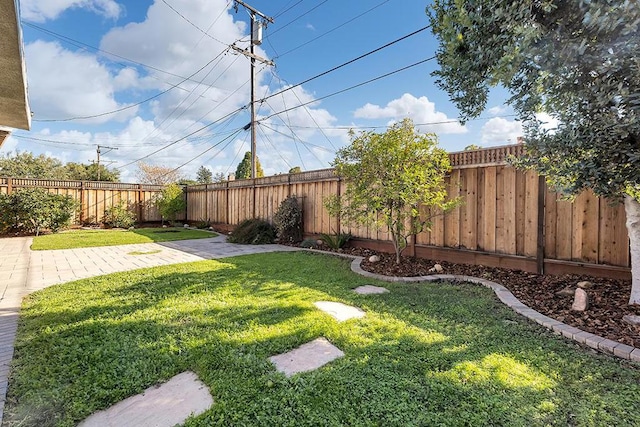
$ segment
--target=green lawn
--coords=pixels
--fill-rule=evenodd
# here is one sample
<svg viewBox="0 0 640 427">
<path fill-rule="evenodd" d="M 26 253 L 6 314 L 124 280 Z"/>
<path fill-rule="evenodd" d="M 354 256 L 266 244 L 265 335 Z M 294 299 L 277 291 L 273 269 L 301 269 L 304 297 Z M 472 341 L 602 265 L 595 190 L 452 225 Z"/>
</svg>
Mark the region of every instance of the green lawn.
<svg viewBox="0 0 640 427">
<path fill-rule="evenodd" d="M 4 418 L 9 426 L 72 426 L 92 413 L 189 369 L 208 385 L 216 402 L 208 412 L 187 421 L 186 426 L 547 426 L 639 426 L 640 366 L 582 349 L 503 307 L 490 290 L 476 285 L 424 284 L 383 284 L 391 293 L 361 297 L 350 290 L 365 283 L 382 284 L 351 273 L 346 260 L 309 253 L 272 253 L 185 264 L 115 274 L 55 286 L 28 296 L 23 304 Z M 323 335 L 345 352 L 345 356 L 318 370 L 287 378 L 270 364 L 268 357 L 294 348 Z M 339 323 L 312 305 L 319 300 L 339 301 L 365 309 L 366 317 Z"/>
<path fill-rule="evenodd" d="M 78 248 L 105 246 L 172 241 L 178 240 L 195 239 L 215 237 L 215 233 L 199 230 L 179 228 L 141 228 L 129 231 L 125 230 L 74 230 L 34 237 L 33 243 L 30 249 L 34 250 L 69 249 Z"/>
</svg>

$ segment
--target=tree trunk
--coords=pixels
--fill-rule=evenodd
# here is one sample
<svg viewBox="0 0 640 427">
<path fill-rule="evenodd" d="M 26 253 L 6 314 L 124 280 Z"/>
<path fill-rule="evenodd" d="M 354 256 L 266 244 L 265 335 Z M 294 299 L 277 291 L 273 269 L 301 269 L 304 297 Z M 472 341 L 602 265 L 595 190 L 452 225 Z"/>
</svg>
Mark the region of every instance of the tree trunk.
<svg viewBox="0 0 640 427">
<path fill-rule="evenodd" d="M 640 304 L 640 203 L 632 197 L 627 195 L 625 198 L 626 224 L 630 241 L 631 264 L 632 282 L 631 294 L 630 297 L 629 304 Z"/>
</svg>

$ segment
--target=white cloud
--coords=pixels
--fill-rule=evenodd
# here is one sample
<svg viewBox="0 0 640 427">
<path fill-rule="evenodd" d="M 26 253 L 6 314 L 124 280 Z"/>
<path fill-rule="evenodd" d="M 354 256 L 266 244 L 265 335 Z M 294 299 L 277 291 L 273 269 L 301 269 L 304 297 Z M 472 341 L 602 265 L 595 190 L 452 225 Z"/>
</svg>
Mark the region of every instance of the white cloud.
<svg viewBox="0 0 640 427">
<path fill-rule="evenodd" d="M 399 98 L 391 101 L 384 107 L 368 103 L 354 112 L 354 117 L 368 119 L 392 119 L 392 121 L 398 121 L 407 117 L 411 118 L 420 132 L 431 132 L 441 134 L 458 134 L 468 132 L 467 128 L 445 114 L 436 110 L 435 105 L 425 96 L 418 98 L 408 93 L 406 93 Z"/>
<path fill-rule="evenodd" d="M 499 105 L 501 106 L 495 106 L 488 109 L 487 111 L 490 115 L 495 116 L 501 115 L 507 112 L 508 111 L 508 107 L 504 105 Z"/>
<path fill-rule="evenodd" d="M 119 17 L 124 10 L 115 0 L 23 0 L 20 2 L 21 8 L 21 15 L 25 20 L 37 22 L 43 22 L 57 18 L 61 14 L 66 10 L 72 8 L 80 8 L 89 10 L 105 17 L 114 19 Z"/>
<path fill-rule="evenodd" d="M 307 23 L 304 27 L 312 31 L 316 31 L 316 29 L 311 23 Z"/>
<path fill-rule="evenodd" d="M 523 135 L 523 130 L 522 123 L 518 121 L 512 121 L 498 117 L 494 117 L 485 123 L 481 130 L 481 141 L 483 144 L 490 145 L 516 143 L 518 137 Z"/>
<path fill-rule="evenodd" d="M 555 119 L 550 115 L 546 113 L 539 113 L 535 115 L 537 119 L 540 123 L 540 127 L 545 130 L 550 131 L 557 129 L 560 123 L 559 120 Z"/>
<path fill-rule="evenodd" d="M 55 119 L 98 114 L 123 107 L 114 98 L 115 87 L 113 77 L 105 66 L 99 63 L 94 55 L 66 50 L 57 43 L 53 42 L 36 41 L 26 46 L 25 53 L 28 70 L 29 87 L 31 108 L 36 118 Z M 101 117 L 83 122 L 86 123 L 102 123 L 111 119 L 124 119 L 136 113 L 136 108 L 132 108 L 119 114 Z"/>
</svg>

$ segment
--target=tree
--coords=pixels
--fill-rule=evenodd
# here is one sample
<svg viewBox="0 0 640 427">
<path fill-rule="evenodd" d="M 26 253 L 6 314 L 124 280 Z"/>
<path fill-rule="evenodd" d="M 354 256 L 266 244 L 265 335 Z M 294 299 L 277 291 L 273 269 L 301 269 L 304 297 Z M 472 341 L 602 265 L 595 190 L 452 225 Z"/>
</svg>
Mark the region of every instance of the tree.
<svg viewBox="0 0 640 427">
<path fill-rule="evenodd" d="M 242 161 L 238 164 L 235 175 L 235 179 L 247 179 L 251 178 L 251 152 L 246 152 Z M 256 155 L 256 177 L 263 177 L 264 173 L 259 160 Z"/>
<path fill-rule="evenodd" d="M 204 166 L 200 166 L 200 167 L 197 172 L 196 177 L 196 181 L 200 184 L 209 184 L 213 182 L 213 175 L 211 171 L 212 170 L 210 170 Z"/>
<path fill-rule="evenodd" d="M 468 151 L 477 150 L 483 148 L 478 145 L 474 144 L 469 144 L 471 145 L 467 145 L 464 149 L 464 151 Z"/>
<path fill-rule="evenodd" d="M 42 188 L 21 188 L 10 194 L 0 194 L 0 231 L 13 230 L 39 234 L 43 229 L 48 229 L 54 232 L 69 225 L 78 207 L 78 203 L 74 200 L 72 196 L 53 194 Z"/>
<path fill-rule="evenodd" d="M 227 181 L 227 178 L 226 178 L 224 173 L 220 172 L 217 172 L 213 177 L 213 182 L 218 183 L 222 183 Z"/>
<path fill-rule="evenodd" d="M 300 167 L 299 166 L 295 166 L 290 169 L 288 173 L 291 174 L 297 173 L 301 173 L 302 171 Z"/>
<path fill-rule="evenodd" d="M 184 177 L 180 172 L 170 167 L 153 165 L 142 162 L 137 162 L 138 169 L 137 176 L 141 183 L 149 184 L 164 185 L 178 182 Z"/>
<path fill-rule="evenodd" d="M 447 200 L 444 176 L 450 169 L 448 153 L 437 146 L 437 138 L 432 134 L 418 134 L 409 118 L 388 128 L 385 133 L 364 132 L 357 134 L 352 130 L 350 134 L 351 144 L 339 150 L 333 163 L 337 174 L 346 180 L 346 189 L 341 197 L 334 196 L 327 199 L 324 204 L 332 215 L 338 215 L 346 222 L 374 226 L 379 229 L 389 229 L 396 255 L 396 262 L 400 264 L 402 251 L 406 248 L 409 237 L 431 227 L 430 219 L 434 214 L 448 211 L 457 205 L 458 200 Z M 426 218 L 420 211 L 420 207 L 429 207 L 432 214 Z"/>
<path fill-rule="evenodd" d="M 32 152 L 24 152 L 9 153 L 0 156 L 0 176 L 14 177 L 19 178 L 48 179 L 67 179 L 67 174 L 61 161 L 43 154 L 35 157 Z"/>
<path fill-rule="evenodd" d="M 118 182 L 120 178 L 120 171 L 116 169 L 110 169 L 103 165 L 99 165 L 100 174 L 98 180 L 98 165 L 94 163 L 90 164 L 85 164 L 69 162 L 64 167 L 68 179 L 72 180 L 91 181 L 101 181 Z"/>
<path fill-rule="evenodd" d="M 165 186 L 161 193 L 156 201 L 159 211 L 163 218 L 169 219 L 170 223 L 174 223 L 177 214 L 185 209 L 186 205 L 183 189 L 179 185 L 172 183 Z"/>
<path fill-rule="evenodd" d="M 512 95 L 508 102 L 525 124 L 527 157 L 520 160 L 519 165 L 534 168 L 545 177 L 551 186 L 567 195 L 576 195 L 588 187 L 601 196 L 624 201 L 627 217 L 627 227 L 631 243 L 632 287 L 629 304 L 640 304 L 640 62 L 640 40 L 637 36 L 640 19 L 640 9 L 635 1 L 589 0 L 558 2 L 547 0 L 524 0 L 517 2 L 502 0 L 436 0 L 433 9 L 428 10 L 433 32 L 441 42 L 436 55 L 441 68 L 434 73 L 438 78 L 437 84 L 447 92 L 460 109 L 464 119 L 476 117 L 485 109 L 489 90 L 494 85 L 503 85 Z M 544 128 L 536 115 L 544 111 L 558 121 L 556 129 Z"/>
</svg>

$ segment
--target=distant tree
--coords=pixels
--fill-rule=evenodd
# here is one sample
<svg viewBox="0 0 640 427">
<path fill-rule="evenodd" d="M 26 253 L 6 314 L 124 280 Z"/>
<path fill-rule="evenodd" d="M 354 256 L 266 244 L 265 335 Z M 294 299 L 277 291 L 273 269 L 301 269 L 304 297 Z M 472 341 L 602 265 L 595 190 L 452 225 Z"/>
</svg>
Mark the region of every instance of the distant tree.
<svg viewBox="0 0 640 427">
<path fill-rule="evenodd" d="M 164 185 L 178 182 L 185 177 L 183 177 L 182 173 L 169 167 L 153 165 L 142 162 L 137 162 L 138 170 L 136 175 L 141 183 L 148 184 Z"/>
<path fill-rule="evenodd" d="M 213 182 L 218 183 L 222 183 L 227 181 L 227 179 L 224 173 L 220 172 L 217 172 L 213 177 Z"/>
<path fill-rule="evenodd" d="M 301 173 L 302 171 L 300 167 L 299 166 L 295 166 L 290 169 L 288 173 L 291 174 L 297 173 Z"/>
<path fill-rule="evenodd" d="M 247 179 L 251 178 L 251 152 L 246 152 L 244 157 L 237 167 L 235 175 L 235 179 Z M 256 177 L 263 177 L 264 173 L 259 160 L 256 156 Z"/>
<path fill-rule="evenodd" d="M 100 175 L 98 180 L 98 165 L 94 163 L 88 164 L 70 162 L 64 165 L 68 179 L 72 180 L 93 181 L 101 181 L 118 182 L 120 179 L 120 171 L 116 169 L 110 169 L 103 165 L 99 165 Z"/>
<path fill-rule="evenodd" d="M 438 86 L 447 91 L 460 110 L 463 119 L 478 117 L 486 107 L 489 90 L 499 84 L 510 92 L 509 102 L 525 126 L 527 156 L 521 157 L 519 165 L 536 169 L 553 188 L 572 197 L 589 188 L 598 195 L 619 201 L 624 200 L 630 242 L 632 282 L 629 304 L 640 304 L 640 61 L 640 38 L 638 34 L 640 11 L 637 1 L 589 0 L 559 1 L 522 0 L 518 1 L 478 0 L 436 0 L 428 10 L 432 30 L 440 42 L 436 55 L 440 68 L 435 73 Z M 554 130 L 544 127 L 537 115 L 545 111 L 558 122 Z"/>
<path fill-rule="evenodd" d="M 421 216 L 420 208 L 424 206 L 432 208 L 433 215 L 450 210 L 458 204 L 458 199 L 448 200 L 445 185 L 445 174 L 450 170 L 449 157 L 446 151 L 438 147 L 435 135 L 431 134 L 426 135 L 417 133 L 411 120 L 406 119 L 389 128 L 385 133 L 364 132 L 357 134 L 350 130 L 351 144 L 339 150 L 333 163 L 337 173 L 346 183 L 346 191 L 340 196 L 328 197 L 324 204 L 332 215 L 339 215 L 345 222 L 373 226 L 379 229 L 389 229 L 396 255 L 396 262 L 400 265 L 402 252 L 406 248 L 409 236 L 430 228 L 432 218 Z"/>
<path fill-rule="evenodd" d="M 21 152 L 9 153 L 0 156 L 0 176 L 23 178 L 46 179 L 67 179 L 67 173 L 61 161 L 43 154 L 36 156 L 30 152 L 25 151 Z"/>
<path fill-rule="evenodd" d="M 173 183 L 166 185 L 157 199 L 156 202 L 160 213 L 164 219 L 167 219 L 174 224 L 177 214 L 185 209 L 186 205 L 183 189 L 177 184 Z"/>
<path fill-rule="evenodd" d="M 182 185 L 187 185 L 185 186 L 192 185 L 198 185 L 199 183 L 198 181 L 191 179 L 185 178 L 183 178 L 179 180 L 178 179 L 177 184 Z"/>
<path fill-rule="evenodd" d="M 474 144 L 470 144 L 464 148 L 464 151 L 469 151 L 481 149 L 482 147 L 478 145 Z"/>
<path fill-rule="evenodd" d="M 210 169 L 209 169 L 204 166 L 200 166 L 200 167 L 197 172 L 196 177 L 196 181 L 200 184 L 209 184 L 213 182 L 213 175 Z"/>
</svg>

